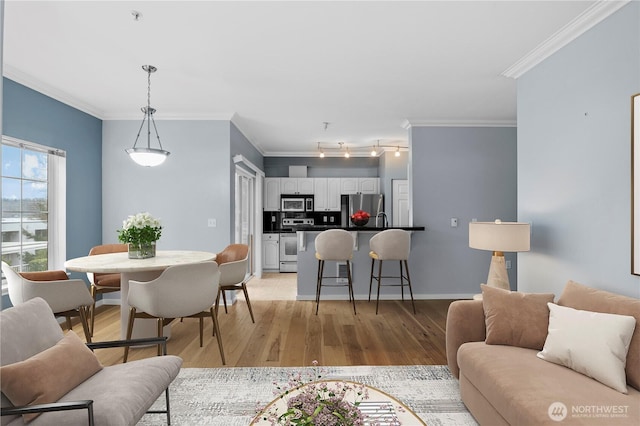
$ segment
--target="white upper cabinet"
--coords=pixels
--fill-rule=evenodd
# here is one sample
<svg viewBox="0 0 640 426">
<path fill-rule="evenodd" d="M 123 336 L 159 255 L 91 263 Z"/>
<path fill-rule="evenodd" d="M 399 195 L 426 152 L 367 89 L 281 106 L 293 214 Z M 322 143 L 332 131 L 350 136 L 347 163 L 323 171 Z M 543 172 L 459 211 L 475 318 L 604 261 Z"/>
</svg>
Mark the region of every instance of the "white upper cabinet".
<svg viewBox="0 0 640 426">
<path fill-rule="evenodd" d="M 280 178 L 264 178 L 264 211 L 280 211 Z"/>
<path fill-rule="evenodd" d="M 326 205 L 328 211 L 341 211 L 341 201 L 340 182 L 340 178 L 328 178 L 327 181 L 327 207 Z"/>
<path fill-rule="evenodd" d="M 340 190 L 341 194 L 357 194 L 358 192 L 358 178 L 340 178 Z"/>
<path fill-rule="evenodd" d="M 380 190 L 379 187 L 379 178 L 358 178 L 358 185 L 359 193 L 366 194 L 378 194 Z"/>
<path fill-rule="evenodd" d="M 379 193 L 379 178 L 375 177 L 376 178 L 370 177 L 372 178 L 340 178 L 340 190 L 341 194 L 355 194 L 359 193 L 366 194 L 375 194 Z"/>
<path fill-rule="evenodd" d="M 340 188 L 340 178 L 314 178 L 314 211 L 341 211 Z"/>
<path fill-rule="evenodd" d="M 314 178 L 280 178 L 280 188 L 281 194 L 314 194 Z"/>
<path fill-rule="evenodd" d="M 315 179 L 313 178 L 298 178 L 298 193 L 303 194 L 313 194 L 314 192 L 314 183 Z"/>
<path fill-rule="evenodd" d="M 341 211 L 341 194 L 376 194 L 380 192 L 379 178 L 370 177 L 368 178 L 265 178 L 264 183 L 264 211 L 280 211 L 280 201 L 281 195 L 302 194 L 306 195 L 310 194 L 314 194 L 314 211 Z"/>
</svg>

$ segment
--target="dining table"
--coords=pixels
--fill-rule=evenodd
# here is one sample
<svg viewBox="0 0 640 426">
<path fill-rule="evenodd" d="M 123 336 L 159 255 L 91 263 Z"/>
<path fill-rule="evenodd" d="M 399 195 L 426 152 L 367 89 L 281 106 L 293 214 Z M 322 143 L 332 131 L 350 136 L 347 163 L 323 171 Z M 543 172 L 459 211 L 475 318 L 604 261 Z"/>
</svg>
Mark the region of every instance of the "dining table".
<svg viewBox="0 0 640 426">
<path fill-rule="evenodd" d="M 86 256 L 67 260 L 63 265 L 67 270 L 76 272 L 93 273 L 121 273 L 120 304 L 121 338 L 126 339 L 129 314 L 128 293 L 130 280 L 139 281 L 152 281 L 161 275 L 162 271 L 171 266 L 197 263 L 207 261 L 215 261 L 216 257 L 215 253 L 200 251 L 172 250 L 158 250 L 155 257 L 143 259 L 130 259 L 127 252 L 114 253 Z M 156 337 L 157 333 L 156 321 L 152 319 L 137 319 L 134 324 L 132 338 Z M 164 335 L 170 338 L 170 326 L 165 326 Z"/>
</svg>

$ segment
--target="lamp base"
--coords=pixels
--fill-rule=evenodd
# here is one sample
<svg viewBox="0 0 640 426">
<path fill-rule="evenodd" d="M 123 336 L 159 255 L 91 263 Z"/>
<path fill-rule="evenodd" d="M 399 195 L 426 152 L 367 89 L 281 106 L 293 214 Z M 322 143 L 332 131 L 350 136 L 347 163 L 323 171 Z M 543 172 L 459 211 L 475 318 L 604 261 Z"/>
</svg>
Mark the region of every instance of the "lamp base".
<svg viewBox="0 0 640 426">
<path fill-rule="evenodd" d="M 492 257 L 487 281 L 487 285 L 493 287 L 501 288 L 506 290 L 510 290 L 510 286 L 506 266 L 504 255 L 496 255 L 495 252 Z"/>
</svg>

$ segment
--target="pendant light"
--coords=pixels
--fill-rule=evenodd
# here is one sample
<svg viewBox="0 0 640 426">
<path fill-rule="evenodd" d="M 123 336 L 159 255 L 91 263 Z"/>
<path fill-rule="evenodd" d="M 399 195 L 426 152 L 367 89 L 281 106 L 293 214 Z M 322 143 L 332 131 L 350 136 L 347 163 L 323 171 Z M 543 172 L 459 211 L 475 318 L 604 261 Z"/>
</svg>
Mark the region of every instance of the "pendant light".
<svg viewBox="0 0 640 426">
<path fill-rule="evenodd" d="M 151 73 L 157 71 L 157 67 L 150 65 L 143 65 L 142 69 L 148 73 L 148 87 L 147 106 L 140 108 L 144 114 L 144 117 L 140 127 L 133 147 L 125 150 L 134 162 L 142 166 L 149 167 L 157 166 L 163 163 L 170 154 L 170 152 L 163 150 L 153 115 L 157 111 L 150 106 L 150 81 Z M 147 125 L 147 143 L 146 147 L 136 147 L 142 129 L 146 121 Z M 159 149 L 151 147 L 150 143 L 151 139 L 151 125 L 152 123 L 158 141 Z"/>
</svg>

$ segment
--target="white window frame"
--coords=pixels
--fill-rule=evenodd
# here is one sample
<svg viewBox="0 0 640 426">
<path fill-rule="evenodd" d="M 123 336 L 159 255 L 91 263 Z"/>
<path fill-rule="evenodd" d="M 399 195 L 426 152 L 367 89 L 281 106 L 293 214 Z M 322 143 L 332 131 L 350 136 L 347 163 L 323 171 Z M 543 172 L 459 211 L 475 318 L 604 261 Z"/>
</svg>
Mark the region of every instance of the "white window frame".
<svg viewBox="0 0 640 426">
<path fill-rule="evenodd" d="M 66 152 L 62 150 L 14 138 L 2 135 L 2 144 L 38 152 L 48 153 L 47 166 L 48 210 L 48 270 L 62 269 L 66 258 Z M 2 294 L 7 294 L 6 282 L 3 276 L 2 283 Z M 0 155 L 0 165 L 2 160 Z"/>
</svg>

